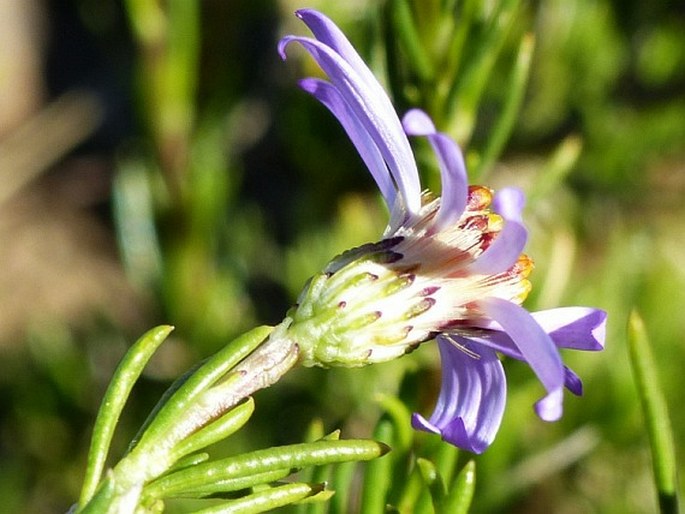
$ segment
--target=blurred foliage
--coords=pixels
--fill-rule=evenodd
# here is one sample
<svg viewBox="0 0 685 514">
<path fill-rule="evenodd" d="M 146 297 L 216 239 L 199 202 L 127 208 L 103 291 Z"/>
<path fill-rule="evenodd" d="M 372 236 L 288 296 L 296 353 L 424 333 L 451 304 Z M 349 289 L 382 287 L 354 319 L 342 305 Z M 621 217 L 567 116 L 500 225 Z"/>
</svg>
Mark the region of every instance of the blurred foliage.
<svg viewBox="0 0 685 514">
<path fill-rule="evenodd" d="M 162 322 L 177 328 L 136 387 L 114 447 L 122 449 L 168 382 L 231 337 L 259 323 L 278 323 L 308 277 L 345 248 L 379 237 L 386 216 L 360 160 L 331 115 L 295 87 L 297 78 L 316 71 L 311 61 L 280 63 L 274 47 L 281 34 L 305 31 L 291 13 L 301 5 L 293 0 L 168 0 L 26 0 L 24 10 L 0 11 L 17 29 L 3 32 L 3 47 L 41 41 L 0 57 L 29 70 L 11 72 L 22 85 L 0 83 L 5 99 L 33 99 L 18 122 L 1 111 L 2 183 L 0 210 L 0 497 L 7 512 L 64 512 L 78 495 L 92 422 L 107 381 L 126 347 L 145 329 Z M 493 447 L 475 459 L 478 475 L 472 512 L 648 512 L 656 509 L 647 437 L 628 363 L 626 324 L 630 310 L 637 307 L 646 325 L 677 442 L 685 439 L 685 410 L 675 408 L 684 387 L 685 226 L 685 11 L 670 1 L 546 0 L 535 2 L 318 0 L 307 4 L 332 16 L 388 85 L 400 110 L 418 104 L 464 146 L 472 176 L 492 186 L 518 185 L 531 194 L 526 217 L 532 233 L 529 251 L 537 263 L 530 309 L 576 304 L 598 306 L 610 312 L 607 350 L 601 354 L 565 356 L 585 381 L 585 398 L 568 398 L 565 417 L 556 424 L 542 423 L 531 410 L 541 388 L 524 364 L 506 361 L 510 393 L 503 426 Z M 347 437 L 369 437 L 381 413 L 375 394 L 399 395 L 409 408 L 428 413 L 437 395 L 440 374 L 434 349 L 430 345 L 392 364 L 357 370 L 301 370 L 259 395 L 250 427 L 216 450 L 223 454 L 300 441 L 313 418 L 320 417 L 327 431 L 342 427 Z M 63 125 L 54 108 L 67 91 L 85 101 Z M 425 161 L 427 183 L 436 184 L 434 164 Z M 420 471 L 429 477 L 432 464 L 423 464 Z M 471 457 L 460 455 L 456 471 Z M 420 455 L 437 465 L 431 452 Z"/>
</svg>

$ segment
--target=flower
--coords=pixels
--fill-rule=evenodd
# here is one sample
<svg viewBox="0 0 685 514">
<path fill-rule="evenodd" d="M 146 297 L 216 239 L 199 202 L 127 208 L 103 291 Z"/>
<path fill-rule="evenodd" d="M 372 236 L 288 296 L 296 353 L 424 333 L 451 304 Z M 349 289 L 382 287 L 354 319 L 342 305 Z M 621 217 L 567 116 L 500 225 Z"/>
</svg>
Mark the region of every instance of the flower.
<svg viewBox="0 0 685 514">
<path fill-rule="evenodd" d="M 534 408 L 541 419 L 554 422 L 562 415 L 563 388 L 579 396 L 582 392 L 581 380 L 563 364 L 558 349 L 599 350 L 603 349 L 606 313 L 594 308 L 570 307 L 530 313 L 521 306 L 531 287 L 527 277 L 534 267 L 531 259 L 522 253 L 528 235 L 522 221 L 523 192 L 509 187 L 495 193 L 482 186 L 469 186 L 462 154 L 457 144 L 446 135 L 438 132 L 427 114 L 413 108 L 400 121 L 385 91 L 338 27 L 320 12 L 307 9 L 295 13 L 311 30 L 315 38 L 288 35 L 279 42 L 279 52 L 285 60 L 285 48 L 292 43 L 303 45 L 330 79 L 304 78 L 299 85 L 334 113 L 365 162 L 390 210 L 390 220 L 381 240 L 343 253 L 309 283 L 292 312 L 292 329 L 319 341 L 308 349 L 302 346 L 306 365 L 361 365 L 396 358 L 428 340 L 437 339 L 442 365 L 442 388 L 434 411 L 428 420 L 416 413 L 411 420 L 414 428 L 439 434 L 445 441 L 478 454 L 492 443 L 501 422 L 506 398 L 506 380 L 498 353 L 527 362 L 547 392 Z M 421 191 L 417 165 L 406 135 L 427 137 L 441 169 L 442 195 L 437 198 Z"/>
</svg>

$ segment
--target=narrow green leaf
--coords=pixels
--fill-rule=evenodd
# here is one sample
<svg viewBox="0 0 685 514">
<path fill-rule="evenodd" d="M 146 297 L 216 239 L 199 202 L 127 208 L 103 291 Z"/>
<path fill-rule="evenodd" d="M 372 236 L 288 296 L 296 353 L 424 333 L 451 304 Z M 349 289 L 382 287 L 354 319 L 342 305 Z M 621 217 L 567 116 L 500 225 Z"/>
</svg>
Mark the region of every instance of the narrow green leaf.
<svg viewBox="0 0 685 514">
<path fill-rule="evenodd" d="M 173 466 L 169 471 L 176 471 L 190 467 L 194 466 L 201 463 L 209 460 L 209 454 L 205 452 L 201 453 L 197 453 L 183 457 L 176 461 Z"/>
<path fill-rule="evenodd" d="M 142 160 L 126 159 L 119 162 L 112 186 L 113 217 L 116 225 L 116 234 L 119 251 L 129 279 L 142 291 L 161 279 L 163 266 L 161 245 L 155 222 L 155 209 L 151 174 Z"/>
<path fill-rule="evenodd" d="M 367 466 L 364 475 L 360 512 L 360 514 L 377 514 L 385 511 L 387 500 L 387 494 L 391 484 L 391 479 L 393 475 L 393 459 L 387 458 L 373 461 Z M 392 422 L 386 419 L 381 419 L 376 428 L 374 434 L 374 438 L 384 441 L 394 442 L 394 430 Z"/>
<path fill-rule="evenodd" d="M 417 512 L 417 506 L 419 499 L 424 491 L 423 484 L 424 486 L 423 480 L 417 467 L 414 468 L 403 486 L 403 488 L 400 499 L 398 502 L 398 510 L 401 512 Z"/>
<path fill-rule="evenodd" d="M 563 181 L 576 163 L 582 149 L 582 141 L 578 135 L 572 135 L 565 138 L 558 146 L 537 177 L 528 196 L 528 201 L 532 204 L 541 198 L 555 190 Z"/>
<path fill-rule="evenodd" d="M 317 494 L 324 490 L 325 486 L 320 484 L 294 483 L 276 487 L 262 491 L 254 493 L 241 499 L 232 501 L 228 503 L 196 511 L 196 514 L 255 514 L 268 511 L 299 501 Z"/>
<path fill-rule="evenodd" d="M 261 326 L 251 330 L 235 339 L 195 369 L 187 373 L 176 382 L 163 397 L 148 418 L 141 431 L 143 435 L 131 445 L 136 446 L 144 438 L 152 444 L 160 440 L 160 434 L 175 424 L 196 396 L 213 385 L 227 374 L 231 369 L 248 355 L 269 335 L 273 328 L 269 326 Z"/>
<path fill-rule="evenodd" d="M 432 494 L 426 486 L 426 481 L 418 464 L 414 458 L 414 466 L 404 486 L 398 507 L 401 512 L 411 512 L 415 514 L 431 514 L 435 513 L 435 508 Z M 454 474 L 459 451 L 456 447 L 446 443 L 439 438 L 426 434 L 420 434 L 421 447 L 421 454 L 427 456 L 435 467 L 445 487 L 451 481 Z"/>
<path fill-rule="evenodd" d="M 628 345 L 630 361 L 642 408 L 645 419 L 647 432 L 651 446 L 654 477 L 659 499 L 660 511 L 664 514 L 670 514 L 678 512 L 678 502 L 676 490 L 677 476 L 674 441 L 668 413 L 666 401 L 660 388 L 658 371 L 651 352 L 647 332 L 643 321 L 637 312 L 633 311 L 630 316 L 628 327 Z"/>
<path fill-rule="evenodd" d="M 458 82 L 462 72 L 462 65 L 466 43 L 470 39 L 473 28 L 476 23 L 476 15 L 478 0 L 466 0 L 460 3 L 460 13 L 456 16 L 452 10 L 449 15 L 456 18 L 452 25 L 453 34 L 450 41 L 438 79 L 437 91 L 441 98 L 442 103 L 438 107 L 444 112 L 438 113 L 430 113 L 439 117 L 435 119 L 438 126 L 442 125 L 441 120 L 448 112 L 446 105 L 450 94 L 456 94 L 456 88 L 450 93 L 450 89 Z"/>
<path fill-rule="evenodd" d="M 85 476 L 79 502 L 83 506 L 91 499 L 100 480 L 117 423 L 133 386 L 140 376 L 145 366 L 156 350 L 174 328 L 165 325 L 154 328 L 142 336 L 127 352 L 115 371 L 104 397 L 94 425 L 93 435 L 89 452 Z"/>
<path fill-rule="evenodd" d="M 406 55 L 406 62 L 423 82 L 431 82 L 434 77 L 434 69 L 429 56 L 426 52 L 413 19 L 413 15 L 407 0 L 391 0 L 389 6 L 392 19 L 398 39 Z"/>
<path fill-rule="evenodd" d="M 378 395 L 376 400 L 386 412 L 392 421 L 394 426 L 394 443 L 393 448 L 395 453 L 402 453 L 408 451 L 411 447 L 413 440 L 414 431 L 411 426 L 411 413 L 404 403 L 399 399 L 393 396 L 387 395 Z"/>
<path fill-rule="evenodd" d="M 325 503 L 335 496 L 335 491 L 327 489 L 323 489 L 317 493 L 295 502 L 296 505 L 313 505 L 320 506 L 323 512 L 326 512 L 326 507 Z M 325 482 L 320 484 L 326 487 Z"/>
<path fill-rule="evenodd" d="M 193 498 L 216 497 L 227 498 L 237 498 L 245 496 L 247 493 L 251 493 L 250 489 L 261 486 L 268 487 L 273 482 L 284 479 L 296 471 L 292 469 L 278 469 L 241 477 L 214 481 L 190 490 L 186 490 L 181 493 L 174 495 L 174 497 Z M 155 486 L 154 482 L 145 489 L 144 493 L 150 497 L 149 491 L 154 491 Z"/>
<path fill-rule="evenodd" d="M 195 452 L 228 437 L 240 429 L 250 418 L 254 410 L 254 400 L 249 397 L 216 420 L 180 442 L 172 451 L 174 456 L 174 460 Z"/>
<path fill-rule="evenodd" d="M 509 79 L 506 98 L 499 118 L 490 135 L 486 146 L 482 153 L 478 166 L 472 173 L 475 178 L 482 179 L 500 155 L 513 130 L 523 99 L 530 71 L 535 41 L 533 34 L 528 34 L 523 37 L 519 46 L 516 60 Z"/>
<path fill-rule="evenodd" d="M 441 514 L 441 506 L 445 498 L 445 487 L 442 479 L 435 465 L 429 460 L 422 458 L 417 458 L 416 464 L 424 483 L 428 488 L 435 511 Z"/>
<path fill-rule="evenodd" d="M 440 440 L 438 440 L 437 448 L 431 456 L 431 458 L 444 482 L 445 486 L 451 482 L 453 477 L 459 455 L 459 449 L 453 445 Z"/>
<path fill-rule="evenodd" d="M 475 124 L 479 104 L 487 86 L 496 62 L 508 35 L 515 23 L 517 11 L 521 8 L 516 0 L 503 0 L 496 5 L 484 31 L 474 38 L 473 52 L 464 54 L 469 56 L 464 62 L 462 69 L 451 86 L 446 98 L 445 107 L 448 126 L 446 131 L 453 136 L 458 143 L 465 145 L 470 140 Z"/>
<path fill-rule="evenodd" d="M 162 106 L 167 111 L 161 115 L 166 117 L 172 130 L 184 132 L 190 130 L 193 121 L 198 62 L 200 39 L 200 2 L 196 0 L 168 0 L 167 4 L 169 26 L 167 34 L 168 40 L 168 51 L 165 70 L 166 94 L 166 104 Z"/>
<path fill-rule="evenodd" d="M 313 442 L 321 439 L 325 437 L 329 437 L 325 434 L 325 431 L 323 422 L 320 418 L 316 418 L 311 421 L 308 427 L 305 437 L 305 442 Z M 339 431 L 335 430 L 333 433 L 334 435 L 337 431 L 338 437 L 333 435 L 332 439 L 339 439 Z"/>
<path fill-rule="evenodd" d="M 166 30 L 167 22 L 163 11 L 159 4 L 154 0 L 126 0 L 125 3 L 126 10 L 136 38 L 143 44 L 152 45 L 159 42 Z"/>
<path fill-rule="evenodd" d="M 162 477 L 147 488 L 150 495 L 161 498 L 170 495 L 174 495 L 201 487 L 213 482 L 257 474 L 280 469 L 299 469 L 307 466 L 320 465 L 348 461 L 357 461 L 370 460 L 383 455 L 390 449 L 384 444 L 369 440 L 330 441 L 321 440 L 313 443 L 303 443 L 255 451 L 228 458 L 206 463 Z"/>
<path fill-rule="evenodd" d="M 443 503 L 442 512 L 446 514 L 467 514 L 469 510 L 473 497 L 475 489 L 476 466 L 474 460 L 470 460 L 459 473 L 452 484 Z"/>
<path fill-rule="evenodd" d="M 305 441 L 310 442 L 323 439 L 328 440 L 339 440 L 340 431 L 338 430 L 326 435 L 324 432 L 324 426 L 323 422 L 320 418 L 316 418 L 310 423 L 307 433 L 305 437 Z M 308 468 L 301 473 L 301 481 L 309 483 L 327 483 L 330 473 L 330 466 L 317 466 Z M 295 508 L 295 514 L 324 514 L 325 510 L 325 504 L 321 502 L 302 502 Z"/>
<path fill-rule="evenodd" d="M 347 514 L 352 511 L 349 503 L 350 497 L 349 493 L 357 463 L 355 462 L 344 462 L 335 466 L 330 485 L 331 489 L 339 492 L 331 500 L 329 507 L 329 514 Z"/>
<path fill-rule="evenodd" d="M 79 503 L 79 508 L 75 511 L 79 514 L 95 514 L 106 513 L 108 508 L 113 504 L 116 495 L 115 486 L 111 474 L 106 476 L 94 492 L 86 501 L 81 500 Z"/>
<path fill-rule="evenodd" d="M 320 494 L 313 497 L 309 497 L 300 503 L 304 510 L 300 511 L 303 514 L 325 514 L 327 505 L 324 502 L 324 500 Z M 327 484 L 330 478 L 331 472 L 331 465 L 325 466 L 318 466 L 313 469 L 311 480 L 312 483 L 318 483 Z M 326 491 L 330 495 L 325 499 L 327 499 L 334 495 L 334 491 Z M 344 490 L 341 494 L 345 494 Z"/>
</svg>

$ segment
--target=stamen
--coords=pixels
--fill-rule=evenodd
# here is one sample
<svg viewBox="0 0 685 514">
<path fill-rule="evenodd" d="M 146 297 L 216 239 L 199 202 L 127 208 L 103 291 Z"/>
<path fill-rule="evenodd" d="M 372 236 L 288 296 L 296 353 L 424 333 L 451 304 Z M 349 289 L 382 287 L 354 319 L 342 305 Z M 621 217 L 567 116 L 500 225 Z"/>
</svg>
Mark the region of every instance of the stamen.
<svg viewBox="0 0 685 514">
<path fill-rule="evenodd" d="M 534 268 L 534 261 L 530 257 L 525 254 L 522 254 L 514 265 L 512 270 L 519 275 L 523 279 L 527 278 L 532 272 Z"/>
<path fill-rule="evenodd" d="M 467 209 L 473 211 L 484 210 L 491 204 L 493 197 L 492 190 L 484 186 L 472 185 L 469 186 L 467 202 Z"/>
</svg>

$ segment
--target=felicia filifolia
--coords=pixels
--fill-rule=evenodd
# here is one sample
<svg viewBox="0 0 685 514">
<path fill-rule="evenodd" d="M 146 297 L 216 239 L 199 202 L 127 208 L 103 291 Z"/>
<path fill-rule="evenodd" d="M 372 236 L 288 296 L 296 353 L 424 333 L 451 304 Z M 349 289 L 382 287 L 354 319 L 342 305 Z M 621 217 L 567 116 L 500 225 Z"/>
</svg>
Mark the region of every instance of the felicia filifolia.
<svg viewBox="0 0 685 514">
<path fill-rule="evenodd" d="M 304 365 L 360 365 L 389 360 L 409 352 L 425 341 L 437 340 L 442 362 L 442 387 L 434 412 L 428 419 L 415 413 L 411 422 L 415 428 L 440 434 L 447 442 L 479 454 L 492 443 L 503 417 L 507 383 L 498 353 L 527 362 L 547 391 L 534 409 L 543 420 L 554 421 L 562 415 L 563 387 L 578 395 L 583 391 L 580 378 L 562 363 L 558 349 L 599 350 L 603 348 L 606 313 L 597 309 L 576 306 L 529 313 L 522 305 L 531 288 L 528 278 L 533 263 L 523 252 L 528 234 L 521 217 L 525 196 L 518 190 L 509 187 L 494 193 L 486 187 L 468 185 L 463 155 L 455 142 L 437 130 L 426 113 L 411 109 L 400 121 L 386 93 L 340 29 L 323 14 L 309 9 L 296 12 L 315 37 L 285 36 L 278 46 L 283 59 L 290 43 L 302 44 L 330 79 L 306 78 L 299 84 L 332 112 L 349 136 L 372 175 L 390 211 L 390 220 L 381 240 L 350 250 L 332 261 L 324 272 L 314 277 L 291 312 L 292 323 L 287 331 L 297 340 L 314 337 L 316 345 L 300 344 Z M 434 150 L 441 171 L 442 193 L 438 198 L 422 191 L 416 163 L 407 135 L 426 137 Z"/>
</svg>

